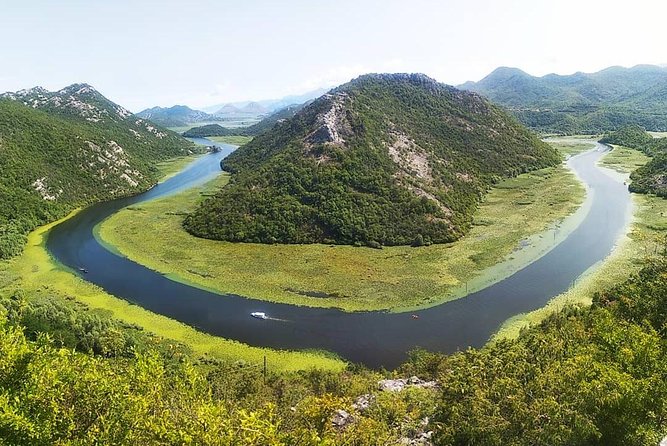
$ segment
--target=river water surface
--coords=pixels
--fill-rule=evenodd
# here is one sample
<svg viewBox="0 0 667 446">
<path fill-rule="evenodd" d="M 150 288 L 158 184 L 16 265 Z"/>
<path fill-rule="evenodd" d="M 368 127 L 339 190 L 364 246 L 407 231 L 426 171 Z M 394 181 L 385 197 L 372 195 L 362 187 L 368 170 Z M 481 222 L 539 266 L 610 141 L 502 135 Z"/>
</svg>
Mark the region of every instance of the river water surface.
<svg viewBox="0 0 667 446">
<path fill-rule="evenodd" d="M 450 352 L 483 345 L 506 319 L 542 307 L 553 297 L 565 291 L 586 270 L 609 254 L 629 223 L 631 202 L 627 188 L 619 179 L 605 173 L 596 164 L 608 148 L 599 144 L 595 150 L 571 158 L 568 163 L 588 187 L 591 198 L 590 209 L 579 226 L 551 251 L 506 279 L 463 298 L 411 313 L 363 312 L 347 313 L 334 309 L 313 308 L 274 303 L 232 295 L 222 295 L 170 280 L 159 273 L 110 252 L 97 242 L 93 234 L 96 225 L 123 207 L 171 194 L 207 182 L 220 173 L 219 162 L 236 147 L 217 143 L 223 151 L 200 157 L 178 174 L 139 196 L 93 205 L 53 228 L 47 240 L 47 248 L 57 260 L 76 271 L 82 267 L 89 271 L 81 276 L 116 296 L 209 333 L 253 345 L 284 349 L 323 349 L 338 353 L 345 359 L 375 367 L 394 367 L 406 359 L 407 352 L 416 347 L 445 352 Z M 255 311 L 262 311 L 271 316 L 271 320 L 257 320 L 248 316 Z M 229 260 L 212 258 L 211 263 Z M 206 140 L 197 142 L 215 144 Z"/>
</svg>

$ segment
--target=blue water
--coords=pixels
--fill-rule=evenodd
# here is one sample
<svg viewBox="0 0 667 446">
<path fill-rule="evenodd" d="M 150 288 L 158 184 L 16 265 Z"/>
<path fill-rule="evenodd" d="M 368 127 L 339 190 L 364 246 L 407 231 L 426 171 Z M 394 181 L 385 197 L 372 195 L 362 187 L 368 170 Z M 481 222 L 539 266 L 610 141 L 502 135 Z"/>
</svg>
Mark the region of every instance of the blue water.
<svg viewBox="0 0 667 446">
<path fill-rule="evenodd" d="M 219 161 L 235 148 L 222 144 L 222 152 L 203 156 L 177 175 L 141 195 L 92 206 L 53 228 L 47 242 L 48 249 L 59 261 L 76 271 L 80 267 L 89 270 L 81 276 L 114 295 L 212 334 L 254 345 L 283 349 L 323 349 L 335 352 L 346 359 L 373 367 L 394 367 L 406 359 L 407 352 L 416 347 L 447 352 L 483 345 L 505 320 L 515 315 L 542 307 L 554 296 L 564 292 L 588 268 L 608 255 L 628 224 L 631 202 L 626 186 L 616 179 L 603 173 L 595 164 L 607 148 L 598 144 L 597 150 L 571 158 L 569 163 L 591 190 L 592 204 L 582 223 L 564 240 L 544 256 L 506 279 L 466 297 L 434 307 L 409 313 L 364 312 L 347 313 L 334 309 L 314 308 L 272 303 L 233 295 L 221 295 L 173 281 L 141 265 L 107 251 L 93 236 L 93 227 L 123 207 L 170 194 L 208 181 L 220 172 Z M 255 311 L 264 311 L 276 320 L 257 320 L 248 316 Z M 231 259 L 210 258 L 210 262 L 225 262 Z"/>
</svg>

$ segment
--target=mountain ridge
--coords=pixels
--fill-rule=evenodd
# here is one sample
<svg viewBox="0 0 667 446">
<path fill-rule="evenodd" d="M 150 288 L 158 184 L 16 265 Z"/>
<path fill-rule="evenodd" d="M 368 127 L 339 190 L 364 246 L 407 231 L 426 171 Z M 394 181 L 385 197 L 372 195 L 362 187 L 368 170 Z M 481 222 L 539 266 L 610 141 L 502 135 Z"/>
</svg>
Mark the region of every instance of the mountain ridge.
<svg viewBox="0 0 667 446">
<path fill-rule="evenodd" d="M 88 84 L 74 84 L 54 92 L 38 87 L 0 95 L 0 170 L 4 173 L 0 178 L 0 200 L 3 204 L 0 214 L 0 259 L 19 254 L 25 241 L 25 234 L 37 226 L 61 217 L 74 208 L 95 202 L 138 193 L 148 188 L 157 181 L 157 171 L 154 166 L 157 161 L 176 156 L 191 153 L 195 150 L 193 144 L 174 133 L 133 115 L 121 106 L 109 100 Z"/>
<path fill-rule="evenodd" d="M 477 82 L 466 82 L 459 87 L 482 94 L 509 110 L 524 124 L 539 131 L 563 133 L 599 133 L 616 130 L 626 125 L 640 125 L 651 130 L 660 131 L 667 130 L 667 101 L 663 100 L 667 95 L 667 68 L 650 65 L 639 65 L 629 68 L 614 66 L 592 73 L 579 72 L 569 75 L 548 74 L 540 77 L 530 75 L 516 68 L 500 67 Z"/>
<path fill-rule="evenodd" d="M 439 243 L 455 240 L 469 228 L 472 213 L 484 192 L 498 179 L 554 164 L 561 160 L 555 151 L 481 96 L 439 83 L 422 74 L 368 74 L 335 88 L 238 150 L 223 161 L 222 168 L 233 173 L 231 184 L 185 219 L 186 228 L 197 235 L 234 241 L 261 242 L 366 244 L 370 246 L 408 244 L 418 241 Z"/>
</svg>

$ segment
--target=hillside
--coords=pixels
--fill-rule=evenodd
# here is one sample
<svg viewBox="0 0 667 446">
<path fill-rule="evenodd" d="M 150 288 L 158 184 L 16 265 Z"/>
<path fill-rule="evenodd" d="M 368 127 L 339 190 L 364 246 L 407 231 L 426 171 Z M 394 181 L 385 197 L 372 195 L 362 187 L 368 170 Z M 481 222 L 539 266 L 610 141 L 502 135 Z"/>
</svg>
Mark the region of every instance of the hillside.
<svg viewBox="0 0 667 446">
<path fill-rule="evenodd" d="M 236 136 L 241 133 L 239 129 L 233 128 L 227 128 L 222 126 L 218 124 L 208 124 L 206 125 L 192 128 L 184 132 L 181 136 L 192 138 L 198 138 L 216 136 Z"/>
<path fill-rule="evenodd" d="M 194 110 L 186 106 L 176 105 L 168 108 L 158 107 L 149 108 L 137 113 L 138 117 L 149 120 L 160 125 L 167 127 L 183 127 L 191 123 L 214 121 L 218 119 L 214 116 L 198 110 Z"/>
<path fill-rule="evenodd" d="M 599 141 L 606 144 L 612 144 L 631 148 L 642 151 L 647 155 L 652 157 L 648 163 L 632 172 L 630 177 L 632 181 L 630 182 L 629 191 L 637 193 L 651 193 L 663 197 L 667 197 L 667 138 L 654 138 L 642 128 L 637 126 L 628 126 L 607 134 Z"/>
<path fill-rule="evenodd" d="M 38 88 L 3 94 L 0 99 L 0 201 L 4 204 L 0 209 L 0 258 L 10 257 L 21 252 L 25 233 L 39 225 L 62 216 L 73 208 L 93 202 L 136 193 L 155 183 L 157 172 L 153 166 L 156 161 L 188 153 L 194 149 L 193 145 L 174 133 L 131 115 L 128 111 L 108 100 L 90 86 L 79 83 L 54 93 Z"/>
<path fill-rule="evenodd" d="M 510 110 L 525 124 L 540 131 L 564 133 L 599 133 L 616 129 L 629 124 L 640 125 L 650 130 L 663 131 L 667 129 L 667 68 L 647 65 L 640 65 L 632 68 L 611 67 L 596 73 L 577 73 L 570 75 L 551 74 L 541 77 L 532 76 L 518 69 L 503 67 L 497 69 L 480 81 L 463 83 L 460 88 L 479 93 Z"/>
<path fill-rule="evenodd" d="M 199 236 L 240 242 L 325 243 L 382 245 L 397 245 L 450 242 L 462 236 L 470 226 L 473 212 L 485 191 L 497 180 L 558 163 L 559 155 L 501 110 L 476 94 L 461 91 L 418 74 L 386 74 L 363 76 L 330 92 L 307 106 L 293 117 L 279 123 L 225 159 L 222 168 L 235 174 L 230 184 L 185 219 L 185 228 Z"/>
</svg>

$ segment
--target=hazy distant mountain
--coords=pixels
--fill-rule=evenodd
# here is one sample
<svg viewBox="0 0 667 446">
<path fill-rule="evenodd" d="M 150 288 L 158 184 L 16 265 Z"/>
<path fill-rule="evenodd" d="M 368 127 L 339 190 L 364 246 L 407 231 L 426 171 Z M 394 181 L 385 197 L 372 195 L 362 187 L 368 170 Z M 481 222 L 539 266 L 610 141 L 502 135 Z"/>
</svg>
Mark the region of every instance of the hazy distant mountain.
<svg viewBox="0 0 667 446">
<path fill-rule="evenodd" d="M 257 116 L 277 111 L 291 105 L 297 104 L 301 104 L 319 97 L 327 92 L 328 88 L 320 88 L 298 95 L 292 95 L 277 99 L 253 101 L 238 102 L 226 104 L 219 104 L 203 108 L 207 112 L 215 114 L 219 116 L 233 116 L 245 111 L 249 112 L 254 109 Z M 243 110 L 250 105 L 252 106 L 249 109 Z"/>
<path fill-rule="evenodd" d="M 482 94 L 513 112 L 523 123 L 539 130 L 571 133 L 578 132 L 594 133 L 616 129 L 629 124 L 638 124 L 650 130 L 667 131 L 667 68 L 648 65 L 639 65 L 631 68 L 613 67 L 594 73 L 577 73 L 570 75 L 551 74 L 540 77 L 532 76 L 516 68 L 500 67 L 478 82 L 466 82 L 458 87 Z"/>
<path fill-rule="evenodd" d="M 194 127 L 183 133 L 183 136 L 188 137 L 230 136 L 249 136 L 254 137 L 272 128 L 275 124 L 293 116 L 300 110 L 308 104 L 294 104 L 274 112 L 267 116 L 259 122 L 247 127 L 242 127 L 228 128 L 215 124 Z"/>
<path fill-rule="evenodd" d="M 215 121 L 216 117 L 204 112 L 198 110 L 194 110 L 186 106 L 180 105 L 176 105 L 168 108 L 156 107 L 146 109 L 136 114 L 137 116 L 167 127 L 177 127 L 186 126 L 191 123 L 211 121 Z"/>
<path fill-rule="evenodd" d="M 242 107 L 241 110 L 242 112 L 253 113 L 257 115 L 262 115 L 267 113 L 271 110 L 270 109 L 257 102 L 250 102 L 250 103 Z"/>
<path fill-rule="evenodd" d="M 53 93 L 39 87 L 0 95 L 0 216 L 0 259 L 18 254 L 23 247 L 24 233 L 39 225 L 62 216 L 74 208 L 94 202 L 137 193 L 150 187 L 157 179 L 157 172 L 153 165 L 160 160 L 190 153 L 195 149 L 193 144 L 174 133 L 133 115 L 129 111 L 107 99 L 88 84 L 75 84 Z"/>
<path fill-rule="evenodd" d="M 186 228 L 199 236 L 241 242 L 366 244 L 370 246 L 453 241 L 468 231 L 476 205 L 490 185 L 498 179 L 559 163 L 560 155 L 506 113 L 477 94 L 461 91 L 418 74 L 367 75 L 334 89 L 260 135 L 225 159 L 221 166 L 233 174 L 231 182 L 214 197 L 204 202 L 185 222 Z"/>
</svg>

